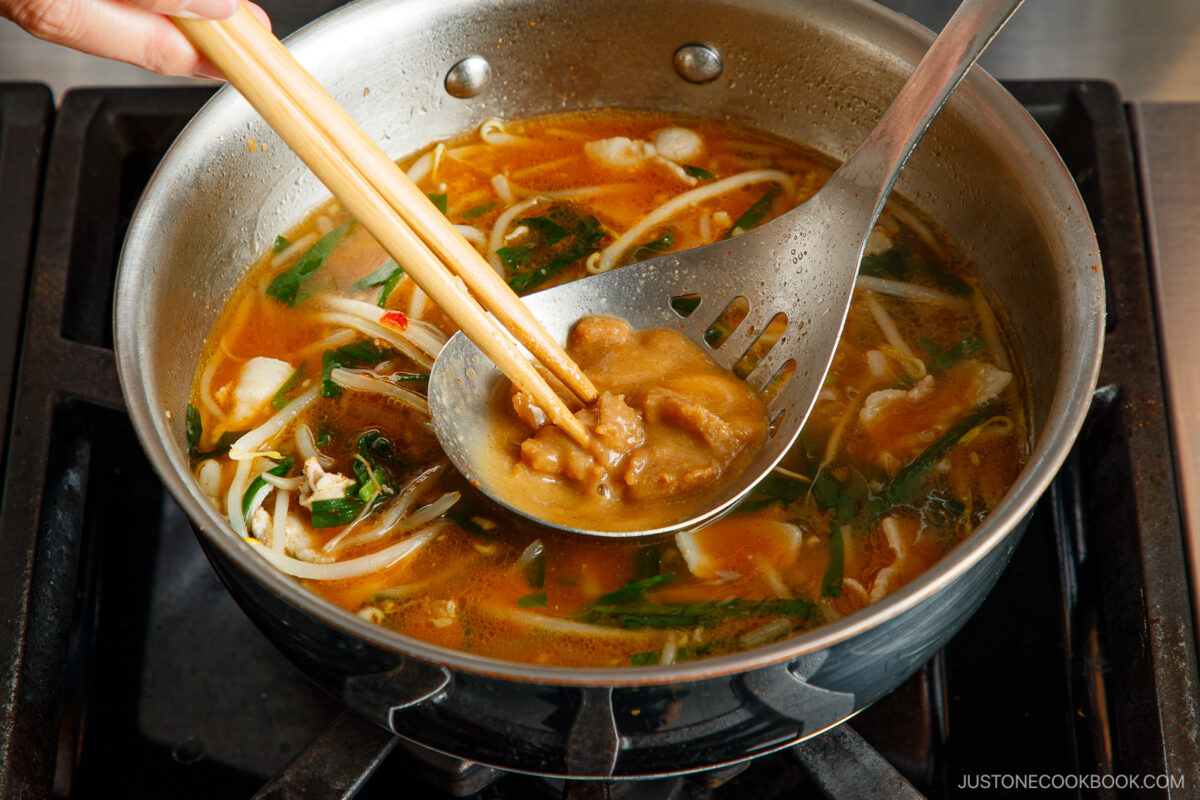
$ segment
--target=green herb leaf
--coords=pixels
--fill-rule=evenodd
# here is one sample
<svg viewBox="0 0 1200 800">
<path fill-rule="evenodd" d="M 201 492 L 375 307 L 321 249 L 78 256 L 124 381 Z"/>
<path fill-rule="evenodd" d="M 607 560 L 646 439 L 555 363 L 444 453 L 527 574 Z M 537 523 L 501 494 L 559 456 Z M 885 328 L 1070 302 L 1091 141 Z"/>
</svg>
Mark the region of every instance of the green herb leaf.
<svg viewBox="0 0 1200 800">
<path fill-rule="evenodd" d="M 671 306 L 676 312 L 685 317 L 690 315 L 699 307 L 701 300 L 700 295 L 686 295 L 672 298 L 669 302 Z"/>
<path fill-rule="evenodd" d="M 710 181 L 716 179 L 716 175 L 709 171 L 694 165 L 685 164 L 681 166 L 687 175 L 700 180 Z"/>
<path fill-rule="evenodd" d="M 516 246 L 502 247 L 497 249 L 496 254 L 504 263 L 510 269 L 515 270 L 525 265 L 529 261 L 529 256 L 533 249 L 533 245 L 526 245 L 524 246 Z"/>
<path fill-rule="evenodd" d="M 299 288 L 311 275 L 322 266 L 334 248 L 338 245 L 353 226 L 353 220 L 348 220 L 322 237 L 294 262 L 291 268 L 277 276 L 268 287 L 267 294 L 289 306 L 294 305 Z"/>
<path fill-rule="evenodd" d="M 404 279 L 405 273 L 401 268 L 391 275 L 381 286 L 379 295 L 377 305 L 382 308 L 386 307 L 388 299 L 398 284 Z"/>
<path fill-rule="evenodd" d="M 746 210 L 735 222 L 733 226 L 724 238 L 728 239 L 753 228 L 761 223 L 770 210 L 776 190 L 772 188 Z"/>
<path fill-rule="evenodd" d="M 332 434 L 327 427 L 322 426 L 319 430 L 315 440 L 316 445 L 319 447 L 324 447 L 328 445 L 332 442 Z"/>
<path fill-rule="evenodd" d="M 524 217 L 519 222 L 529 227 L 538 238 L 541 244 L 554 245 L 571 235 L 570 231 L 547 216 L 538 217 Z"/>
<path fill-rule="evenodd" d="M 192 458 L 199 459 L 216 457 L 227 453 L 230 449 L 233 443 L 248 432 L 244 430 L 238 431 L 228 431 L 223 433 L 211 449 L 205 452 L 192 452 Z"/>
<path fill-rule="evenodd" d="M 287 396 L 298 383 L 303 376 L 303 372 L 306 366 L 306 361 L 301 363 L 275 394 L 271 401 L 274 408 L 281 409 L 287 404 L 288 400 Z"/>
<path fill-rule="evenodd" d="M 518 598 L 517 603 L 520 606 L 526 608 L 543 607 L 547 605 L 548 600 L 546 592 L 539 592 L 526 595 Z"/>
<path fill-rule="evenodd" d="M 186 408 L 185 419 L 185 433 L 189 454 L 195 454 L 196 449 L 203 434 L 202 420 L 199 411 L 193 404 L 189 403 Z"/>
<path fill-rule="evenodd" d="M 829 556 L 826 569 L 822 579 L 821 590 L 821 596 L 826 597 L 840 598 L 842 589 L 844 566 L 844 541 L 841 527 L 835 521 L 831 523 L 829 542 Z"/>
<path fill-rule="evenodd" d="M 675 579 L 677 573 L 671 572 L 658 574 L 644 579 L 636 579 L 628 581 L 624 587 L 601 596 L 595 601 L 594 606 L 623 604 L 631 603 L 644 598 L 647 591 L 671 582 Z"/>
<path fill-rule="evenodd" d="M 841 489 L 836 479 L 824 471 L 820 471 L 812 483 L 812 493 L 821 507 L 827 509 L 836 508 L 841 501 Z"/>
<path fill-rule="evenodd" d="M 661 651 L 655 650 L 630 654 L 630 663 L 634 666 L 642 666 L 658 664 L 661 657 Z"/>
<path fill-rule="evenodd" d="M 923 336 L 918 339 L 919 346 L 930 356 L 936 356 L 940 351 L 939 346 L 931 340 Z"/>
<path fill-rule="evenodd" d="M 930 360 L 928 366 L 929 372 L 935 374 L 943 372 L 958 363 L 986 349 L 987 345 L 983 339 L 977 336 L 970 336 L 947 349 L 933 356 Z"/>
<path fill-rule="evenodd" d="M 448 197 L 446 193 L 431 193 L 427 195 L 429 199 L 438 209 L 444 216 L 447 213 L 448 205 Z"/>
<path fill-rule="evenodd" d="M 553 277 L 566 268 L 590 255 L 596 246 L 607 234 L 593 216 L 580 216 L 568 206 L 555 206 L 545 216 L 525 218 L 518 222 L 529 225 L 534 242 L 519 246 L 499 249 L 497 253 L 505 263 L 510 273 L 517 272 L 509 281 L 510 287 L 519 292 L 529 291 Z"/>
<path fill-rule="evenodd" d="M 373 341 L 364 339 L 347 344 L 336 349 L 339 360 L 346 364 L 356 363 L 365 364 L 374 364 L 383 360 L 391 351 L 378 346 Z"/>
<path fill-rule="evenodd" d="M 324 500 L 317 500 L 312 503 L 312 518 L 311 523 L 313 528 L 325 528 L 346 525 L 355 519 L 362 510 L 365 504 L 362 500 L 355 497 L 343 497 Z"/>
<path fill-rule="evenodd" d="M 519 293 L 528 291 L 545 282 L 568 266 L 585 257 L 588 253 L 582 245 L 576 243 L 544 266 L 532 271 L 519 274 L 509 280 L 509 284 L 512 289 Z"/>
<path fill-rule="evenodd" d="M 540 553 L 525 566 L 524 570 L 527 581 L 532 589 L 540 589 L 544 586 L 546 575 L 546 569 L 547 565 L 545 553 Z"/>
<path fill-rule="evenodd" d="M 386 348 L 382 348 L 370 341 L 363 339 L 332 350 L 326 350 L 322 355 L 322 394 L 326 397 L 339 397 L 342 389 L 331 378 L 332 370 L 338 367 L 358 367 L 376 364 L 390 355 L 392 351 Z"/>
<path fill-rule="evenodd" d="M 895 248 L 863 257 L 859 271 L 869 276 L 887 278 L 900 281 L 905 280 L 909 274 L 908 266 L 909 252 L 902 248 Z"/>
<path fill-rule="evenodd" d="M 385 284 L 394 277 L 397 272 L 404 273 L 394 260 L 389 260 L 377 269 L 368 275 L 360 279 L 350 287 L 350 291 L 361 291 Z"/>
<path fill-rule="evenodd" d="M 498 203 L 495 201 L 489 201 L 466 210 L 461 215 L 464 220 L 473 220 L 486 214 L 495 208 Z"/>
<path fill-rule="evenodd" d="M 244 493 L 242 499 L 242 506 L 243 518 L 248 520 L 252 510 L 260 504 L 273 487 L 260 476 L 255 478 Z M 276 466 L 265 471 L 269 474 L 279 477 L 284 477 L 294 464 L 294 460 L 289 457 L 284 459 Z"/>
<path fill-rule="evenodd" d="M 656 239 L 644 243 L 635 249 L 633 257 L 636 261 L 647 258 L 667 252 L 673 247 L 675 242 L 673 232 L 669 230 L 666 233 Z"/>
<path fill-rule="evenodd" d="M 276 254 L 287 248 L 291 243 L 288 239 L 281 235 L 278 235 L 275 239 L 272 248 L 272 252 Z"/>
<path fill-rule="evenodd" d="M 781 500 L 787 503 L 792 503 L 808 494 L 810 483 L 781 475 L 770 475 L 754 487 L 751 494 L 764 494 Z"/>
<path fill-rule="evenodd" d="M 910 281 L 916 278 L 922 278 L 958 296 L 971 296 L 973 289 L 970 284 L 941 264 L 923 259 L 916 259 L 907 248 L 897 247 L 889 250 L 863 257 L 859 271 L 867 275 L 901 281 Z"/>
<path fill-rule="evenodd" d="M 951 452 L 964 435 L 987 418 L 990 413 L 989 407 L 982 407 L 972 412 L 949 429 L 904 467 L 888 484 L 879 497 L 873 499 L 867 508 L 867 521 L 872 522 L 888 513 L 894 508 L 911 502 L 916 496 L 926 476 L 935 464 Z"/>
</svg>

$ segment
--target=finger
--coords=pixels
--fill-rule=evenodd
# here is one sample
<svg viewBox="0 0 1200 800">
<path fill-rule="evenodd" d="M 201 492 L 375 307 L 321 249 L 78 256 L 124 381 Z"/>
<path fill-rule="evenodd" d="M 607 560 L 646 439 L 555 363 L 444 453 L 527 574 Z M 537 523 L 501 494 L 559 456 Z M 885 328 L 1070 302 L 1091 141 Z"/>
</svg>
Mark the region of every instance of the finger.
<svg viewBox="0 0 1200 800">
<path fill-rule="evenodd" d="M 165 16 L 116 0 L 16 0 L 6 12 L 17 24 L 36 37 L 95 55 L 127 62 L 166 75 L 191 75 L 200 63 L 201 56 L 176 27 Z"/>
<path fill-rule="evenodd" d="M 238 4 L 238 0 L 125 0 L 131 4 L 151 12 L 166 15 L 197 19 L 226 19 L 234 13 Z"/>
<path fill-rule="evenodd" d="M 118 0 L 14 0 L 3 7 L 3 13 L 34 36 L 102 57 L 123 61 L 164 75 L 220 77 L 219 71 L 203 57 L 171 21 L 160 13 Z M 175 11 L 182 11 L 183 0 L 137 0 L 146 3 L 156 3 L 159 8 L 178 6 Z M 256 5 L 248 3 L 249 9 L 269 26 L 265 13 Z"/>
</svg>

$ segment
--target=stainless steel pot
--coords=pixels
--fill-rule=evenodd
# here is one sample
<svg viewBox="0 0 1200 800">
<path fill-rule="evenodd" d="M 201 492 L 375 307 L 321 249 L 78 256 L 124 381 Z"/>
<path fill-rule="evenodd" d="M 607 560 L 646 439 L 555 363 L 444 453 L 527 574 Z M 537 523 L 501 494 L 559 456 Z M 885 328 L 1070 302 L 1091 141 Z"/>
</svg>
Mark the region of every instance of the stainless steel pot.
<svg viewBox="0 0 1200 800">
<path fill-rule="evenodd" d="M 1036 443 L 1028 464 L 993 515 L 965 542 L 904 589 L 848 618 L 793 639 L 744 653 L 666 667 L 585 670 L 514 664 L 443 649 L 394 634 L 338 609 L 274 570 L 233 534 L 190 476 L 184 447 L 183 416 L 202 341 L 245 266 L 326 193 L 237 95 L 225 88 L 196 116 L 164 160 L 141 201 L 122 254 L 115 309 L 118 367 L 133 423 L 162 480 L 189 515 L 213 564 L 244 609 L 284 653 L 351 707 L 408 739 L 476 762 L 535 773 L 594 777 L 651 775 L 708 768 L 772 751 L 840 722 L 893 689 L 956 633 L 991 588 L 1020 537 L 1024 520 L 1062 461 L 1083 419 L 1098 370 L 1104 311 L 1098 248 L 1081 199 L 1065 167 L 1035 124 L 1009 95 L 978 69 L 965 81 L 912 159 L 897 189 L 932 216 L 973 257 L 1010 317 L 1029 366 Z M 742 120 L 843 157 L 861 140 L 931 39 L 927 30 L 865 0 L 513 0 L 509 2 L 361 0 L 312 24 L 288 43 L 300 58 L 394 158 L 486 119 L 605 106 L 663 109 Z M 446 77 L 456 63 L 473 54 L 489 61 L 492 79 L 481 94 L 461 99 L 447 92 Z M 719 77 L 703 73 L 714 62 L 676 57 L 687 44 L 702 44 L 721 58 Z"/>
</svg>

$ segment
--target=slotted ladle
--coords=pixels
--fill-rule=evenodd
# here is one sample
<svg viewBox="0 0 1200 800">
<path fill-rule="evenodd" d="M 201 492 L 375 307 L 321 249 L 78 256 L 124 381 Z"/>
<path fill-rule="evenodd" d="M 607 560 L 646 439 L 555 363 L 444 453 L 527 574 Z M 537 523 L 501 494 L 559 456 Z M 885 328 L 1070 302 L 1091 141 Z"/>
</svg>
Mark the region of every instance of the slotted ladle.
<svg viewBox="0 0 1200 800">
<path fill-rule="evenodd" d="M 729 510 L 772 470 L 795 441 L 815 401 L 840 338 L 866 241 L 904 164 L 938 112 L 974 62 L 1024 0 L 964 0 L 864 142 L 813 197 L 781 217 L 732 239 L 627 266 L 530 295 L 524 301 L 550 334 L 562 341 L 581 317 L 599 313 L 621 317 L 638 329 L 665 327 L 680 330 L 726 368 L 733 368 L 775 318 L 786 319 L 786 328 L 746 378 L 752 389 L 771 392 L 767 408 L 772 431 L 750 465 L 700 512 L 667 526 L 641 531 L 590 530 L 544 521 L 545 525 L 576 533 L 610 537 L 645 536 L 695 527 Z M 490 444 L 490 399 L 502 375 L 462 333 L 454 335 L 436 360 L 429 383 L 430 407 L 439 441 L 454 465 L 477 487 L 502 506 L 528 517 L 520 504 L 498 492 L 478 456 Z M 715 349 L 705 342 L 705 333 L 735 301 L 748 304 L 748 313 Z M 686 316 L 676 309 L 679 298 L 695 295 L 700 301 Z"/>
</svg>

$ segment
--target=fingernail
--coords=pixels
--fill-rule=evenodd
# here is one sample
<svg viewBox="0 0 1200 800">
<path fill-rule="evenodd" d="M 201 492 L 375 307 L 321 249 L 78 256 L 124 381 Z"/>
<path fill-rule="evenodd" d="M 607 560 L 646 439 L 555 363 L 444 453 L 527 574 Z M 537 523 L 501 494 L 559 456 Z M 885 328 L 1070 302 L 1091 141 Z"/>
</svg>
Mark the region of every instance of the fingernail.
<svg viewBox="0 0 1200 800">
<path fill-rule="evenodd" d="M 239 0 L 187 0 L 183 5 L 177 16 L 195 19 L 224 19 L 230 17 L 236 10 Z"/>
</svg>

